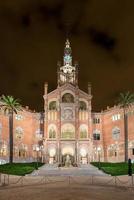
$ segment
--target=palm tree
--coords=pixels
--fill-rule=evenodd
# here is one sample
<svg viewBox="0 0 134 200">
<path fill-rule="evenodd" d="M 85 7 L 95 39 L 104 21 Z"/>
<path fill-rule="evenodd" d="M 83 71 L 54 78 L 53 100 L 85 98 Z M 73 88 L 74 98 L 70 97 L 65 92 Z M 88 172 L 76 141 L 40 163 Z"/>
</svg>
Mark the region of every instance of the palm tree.
<svg viewBox="0 0 134 200">
<path fill-rule="evenodd" d="M 123 107 L 124 121 L 124 139 L 125 141 L 124 140 L 125 146 L 125 162 L 129 161 L 128 160 L 128 108 L 130 108 L 131 107 L 133 102 L 134 102 L 134 93 L 130 93 L 129 91 L 125 93 L 120 93 L 118 100 L 118 104 L 122 109 Z"/>
<path fill-rule="evenodd" d="M 14 113 L 17 114 L 17 112 L 22 110 L 21 104 L 19 103 L 19 99 L 16 99 L 12 96 L 8 96 L 2 95 L 0 98 L 0 107 L 4 112 L 4 113 L 8 114 L 9 118 L 9 163 L 13 163 L 13 115 Z"/>
</svg>

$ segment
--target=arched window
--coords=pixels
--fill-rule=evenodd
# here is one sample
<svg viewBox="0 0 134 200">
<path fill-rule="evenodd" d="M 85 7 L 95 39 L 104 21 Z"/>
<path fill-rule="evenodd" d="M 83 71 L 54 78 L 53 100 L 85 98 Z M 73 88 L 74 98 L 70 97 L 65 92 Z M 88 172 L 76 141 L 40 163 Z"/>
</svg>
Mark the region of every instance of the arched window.
<svg viewBox="0 0 134 200">
<path fill-rule="evenodd" d="M 80 128 L 80 138 L 82 139 L 87 138 L 87 134 L 88 136 L 87 132 L 88 134 L 87 127 L 86 125 L 81 125 Z"/>
<path fill-rule="evenodd" d="M 84 101 L 80 101 L 79 104 L 79 110 L 87 110 L 87 106 L 85 102 Z"/>
<path fill-rule="evenodd" d="M 56 138 L 56 132 L 53 127 L 49 130 L 49 138 Z"/>
<path fill-rule="evenodd" d="M 111 144 L 108 148 L 108 154 L 110 157 L 115 156 L 116 158 L 118 150 L 118 145 L 114 144 Z"/>
<path fill-rule="evenodd" d="M 16 139 L 22 139 L 23 137 L 23 129 L 20 127 L 16 127 L 15 131 Z"/>
<path fill-rule="evenodd" d="M 120 136 L 120 129 L 117 127 L 116 127 L 112 129 L 112 137 L 114 140 L 118 140 Z"/>
<path fill-rule="evenodd" d="M 100 140 L 100 131 L 99 130 L 95 130 L 94 132 L 93 130 L 93 139 L 96 140 Z"/>
<path fill-rule="evenodd" d="M 61 130 L 62 134 L 62 138 L 69 139 L 71 139 L 75 137 L 75 127 L 71 124 L 67 123 L 69 124 L 64 124 L 61 129 L 63 130 Z"/>
<path fill-rule="evenodd" d="M 56 102 L 57 101 L 51 101 L 49 104 L 49 110 L 56 110 L 57 109 Z"/>
<path fill-rule="evenodd" d="M 74 99 L 73 95 L 69 93 L 65 93 L 62 97 L 62 102 L 65 103 L 74 103 Z"/>
<path fill-rule="evenodd" d="M 19 147 L 18 151 L 19 150 L 18 154 L 19 152 L 19 157 L 25 158 L 27 155 L 28 149 L 27 145 L 26 145 L 22 143 Z"/>
<path fill-rule="evenodd" d="M 49 129 L 49 138 L 52 139 L 56 138 L 56 126 L 54 125 L 50 125 L 48 131 Z"/>
<path fill-rule="evenodd" d="M 8 150 L 8 146 L 6 141 L 2 140 L 0 142 L 0 156 L 7 156 Z"/>
</svg>

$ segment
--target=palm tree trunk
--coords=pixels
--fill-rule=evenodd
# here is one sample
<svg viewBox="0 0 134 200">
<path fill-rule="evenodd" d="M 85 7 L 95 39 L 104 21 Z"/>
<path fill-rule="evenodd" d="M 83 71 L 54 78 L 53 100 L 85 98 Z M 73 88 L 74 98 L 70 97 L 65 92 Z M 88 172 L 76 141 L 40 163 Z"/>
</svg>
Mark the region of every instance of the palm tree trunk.
<svg viewBox="0 0 134 200">
<path fill-rule="evenodd" d="M 125 162 L 128 162 L 128 115 L 126 111 L 125 110 L 124 108 L 124 138 L 125 142 L 124 140 L 125 148 Z"/>
<path fill-rule="evenodd" d="M 10 112 L 9 115 L 9 163 L 13 163 L 13 112 Z"/>
</svg>

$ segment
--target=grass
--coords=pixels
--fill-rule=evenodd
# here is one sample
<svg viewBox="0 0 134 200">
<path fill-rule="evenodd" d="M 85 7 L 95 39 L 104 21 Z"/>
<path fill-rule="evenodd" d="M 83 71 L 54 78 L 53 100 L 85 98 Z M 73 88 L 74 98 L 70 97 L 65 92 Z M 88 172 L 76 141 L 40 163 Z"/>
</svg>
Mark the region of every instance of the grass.
<svg viewBox="0 0 134 200">
<path fill-rule="evenodd" d="M 92 162 L 91 164 L 99 168 L 100 165 L 100 169 L 106 173 L 112 175 L 112 176 L 127 175 L 128 173 L 128 164 L 123 162 L 121 163 L 111 163 L 101 162 L 99 166 L 99 162 Z M 132 164 L 132 171 L 134 174 L 134 164 Z"/>
<path fill-rule="evenodd" d="M 9 163 L 1 165 L 0 166 L 0 173 L 10 174 L 15 175 L 23 176 L 30 173 L 36 169 L 37 169 L 37 163 L 33 163 L 35 162 L 31 163 L 15 163 L 9 164 Z M 42 166 L 43 165 L 42 163 L 38 163 L 38 167 Z"/>
</svg>

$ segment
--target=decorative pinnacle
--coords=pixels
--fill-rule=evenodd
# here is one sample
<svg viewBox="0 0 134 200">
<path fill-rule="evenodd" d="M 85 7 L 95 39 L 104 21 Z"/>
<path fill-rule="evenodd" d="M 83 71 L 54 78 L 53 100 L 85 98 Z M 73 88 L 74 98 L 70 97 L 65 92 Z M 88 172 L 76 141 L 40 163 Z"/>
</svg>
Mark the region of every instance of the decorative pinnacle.
<svg viewBox="0 0 134 200">
<path fill-rule="evenodd" d="M 66 43 L 66 48 L 70 48 L 70 43 L 68 38 L 67 37 L 66 41 L 65 45 Z"/>
</svg>

